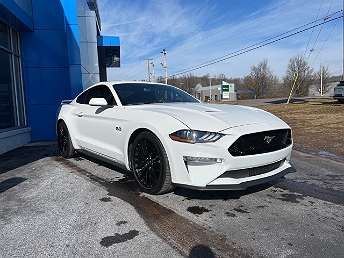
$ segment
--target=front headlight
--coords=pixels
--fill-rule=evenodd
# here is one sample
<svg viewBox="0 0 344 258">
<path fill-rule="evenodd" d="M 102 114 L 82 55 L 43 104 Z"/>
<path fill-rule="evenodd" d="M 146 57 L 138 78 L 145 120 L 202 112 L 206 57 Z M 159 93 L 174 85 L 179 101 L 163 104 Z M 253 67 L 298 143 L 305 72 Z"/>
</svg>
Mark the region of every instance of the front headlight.
<svg viewBox="0 0 344 258">
<path fill-rule="evenodd" d="M 215 142 L 224 136 L 225 134 L 218 133 L 214 132 L 201 131 L 195 130 L 188 130 L 184 129 L 186 130 L 180 130 L 173 133 L 169 135 L 172 140 L 187 143 L 204 143 Z"/>
</svg>

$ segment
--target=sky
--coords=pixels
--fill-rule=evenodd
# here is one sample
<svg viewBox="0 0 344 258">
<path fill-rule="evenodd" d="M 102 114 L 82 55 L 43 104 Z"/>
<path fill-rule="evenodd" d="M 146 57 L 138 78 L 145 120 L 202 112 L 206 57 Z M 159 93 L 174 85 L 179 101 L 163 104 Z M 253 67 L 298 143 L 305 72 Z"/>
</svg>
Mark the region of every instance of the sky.
<svg viewBox="0 0 344 258">
<path fill-rule="evenodd" d="M 108 69 L 108 80 L 141 80 L 147 78 L 147 69 L 144 59 L 149 58 L 154 58 L 156 76 L 163 76 L 163 71 L 161 65 L 161 50 L 166 47 L 168 55 L 169 76 L 181 70 L 197 65 L 289 30 L 342 9 L 342 1 L 336 0 L 211 0 L 98 0 L 102 25 L 102 35 L 120 36 L 121 46 L 121 67 Z M 309 49 L 313 49 L 308 60 L 310 64 L 317 71 L 321 64 L 329 67 L 331 74 L 336 75 L 342 74 L 342 20 L 340 19 L 323 26 L 251 52 L 193 72 L 196 75 L 205 75 L 216 76 L 223 73 L 228 77 L 240 77 L 249 73 L 251 66 L 267 58 L 270 69 L 277 75 L 281 77 L 285 74 L 288 62 L 291 57 L 304 54 L 308 58 Z"/>
</svg>

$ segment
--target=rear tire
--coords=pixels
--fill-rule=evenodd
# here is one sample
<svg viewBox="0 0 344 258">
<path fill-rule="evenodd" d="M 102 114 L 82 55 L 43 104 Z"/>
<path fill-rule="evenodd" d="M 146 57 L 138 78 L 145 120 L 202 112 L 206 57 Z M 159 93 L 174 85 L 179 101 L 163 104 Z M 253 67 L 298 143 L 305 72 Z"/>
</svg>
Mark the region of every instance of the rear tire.
<svg viewBox="0 0 344 258">
<path fill-rule="evenodd" d="M 62 121 L 58 123 L 57 133 L 58 137 L 58 146 L 59 154 L 63 157 L 68 159 L 73 157 L 75 153 L 75 150 L 72 144 L 72 143 L 68 129 L 66 125 L 63 121 Z"/>
<path fill-rule="evenodd" d="M 144 131 L 135 138 L 129 150 L 129 156 L 130 166 L 136 181 L 142 191 L 151 194 L 161 194 L 172 191 L 173 187 L 168 158 L 165 150 L 161 142 L 152 132 Z"/>
</svg>

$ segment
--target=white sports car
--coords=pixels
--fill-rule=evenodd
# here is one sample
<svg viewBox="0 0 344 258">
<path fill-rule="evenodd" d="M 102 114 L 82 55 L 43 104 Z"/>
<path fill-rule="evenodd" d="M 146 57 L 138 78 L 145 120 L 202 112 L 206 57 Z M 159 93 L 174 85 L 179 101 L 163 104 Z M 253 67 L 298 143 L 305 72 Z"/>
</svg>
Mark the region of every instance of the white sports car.
<svg viewBox="0 0 344 258">
<path fill-rule="evenodd" d="M 140 82 L 101 82 L 87 89 L 72 101 L 63 101 L 58 115 L 57 124 L 58 146 L 61 155 L 66 158 L 72 157 L 76 152 L 83 151 L 122 165 L 132 172 L 138 184 L 143 191 L 153 194 L 161 194 L 172 190 L 175 185 L 205 190 L 242 189 L 276 179 L 285 175 L 291 169 L 290 158 L 293 144 L 291 130 L 287 124 L 270 113 L 256 108 L 236 105 L 206 104 L 199 101 L 187 93 L 175 87 L 164 84 Z"/>
</svg>

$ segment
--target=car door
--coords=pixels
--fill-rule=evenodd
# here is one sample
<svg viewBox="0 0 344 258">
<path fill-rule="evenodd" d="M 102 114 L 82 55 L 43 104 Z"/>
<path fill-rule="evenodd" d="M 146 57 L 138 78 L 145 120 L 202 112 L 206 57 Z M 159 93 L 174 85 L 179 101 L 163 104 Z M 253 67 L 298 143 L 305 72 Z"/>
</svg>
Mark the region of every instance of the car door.
<svg viewBox="0 0 344 258">
<path fill-rule="evenodd" d="M 85 104 L 83 106 L 81 114 L 78 114 L 78 130 L 80 133 L 80 146 L 89 151 L 99 154 L 117 161 L 117 162 L 123 163 L 123 152 L 121 146 L 117 145 L 119 136 L 116 129 L 120 128 L 117 121 L 117 116 L 123 107 L 118 107 L 114 97 L 107 85 L 98 85 L 91 88 L 86 96 L 84 100 Z M 87 103 L 93 98 L 105 98 L 108 104 L 107 106 L 92 106 Z"/>
</svg>

